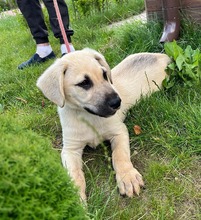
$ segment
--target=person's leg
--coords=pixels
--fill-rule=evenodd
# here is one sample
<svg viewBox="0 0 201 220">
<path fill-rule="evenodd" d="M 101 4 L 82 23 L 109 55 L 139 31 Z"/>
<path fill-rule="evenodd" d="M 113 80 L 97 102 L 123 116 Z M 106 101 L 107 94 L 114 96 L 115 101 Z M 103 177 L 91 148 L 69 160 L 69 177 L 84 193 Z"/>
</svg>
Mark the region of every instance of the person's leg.
<svg viewBox="0 0 201 220">
<path fill-rule="evenodd" d="M 44 19 L 41 7 L 39 0 L 17 0 L 17 3 L 20 10 L 26 20 L 31 32 L 33 37 L 36 42 L 36 44 L 46 43 L 49 42 L 48 37 L 48 33 L 46 25 L 44 21 Z"/>
<path fill-rule="evenodd" d="M 55 56 L 49 43 L 48 37 L 48 33 L 46 25 L 44 21 L 44 19 L 41 7 L 39 0 L 17 0 L 17 3 L 20 10 L 26 20 L 29 27 L 32 35 L 37 45 L 36 50 L 36 54 L 35 54 L 27 61 L 18 66 L 19 69 L 23 69 L 24 67 L 29 66 L 35 63 L 40 63 L 46 61 L 47 59 L 55 57 Z"/>
<path fill-rule="evenodd" d="M 49 18 L 52 30 L 54 34 L 54 36 L 60 40 L 61 48 L 61 53 L 63 54 L 67 53 L 67 51 L 60 28 L 57 17 L 55 8 L 54 7 L 53 0 L 43 0 L 44 3 L 47 9 L 49 14 Z M 64 0 L 57 0 L 57 1 L 61 16 L 64 27 L 68 40 L 69 44 L 70 42 L 70 47 L 71 51 L 73 51 L 75 50 L 72 44 L 71 40 L 71 36 L 72 36 L 74 32 L 72 32 L 74 31 L 69 29 L 69 19 L 68 8 Z"/>
</svg>

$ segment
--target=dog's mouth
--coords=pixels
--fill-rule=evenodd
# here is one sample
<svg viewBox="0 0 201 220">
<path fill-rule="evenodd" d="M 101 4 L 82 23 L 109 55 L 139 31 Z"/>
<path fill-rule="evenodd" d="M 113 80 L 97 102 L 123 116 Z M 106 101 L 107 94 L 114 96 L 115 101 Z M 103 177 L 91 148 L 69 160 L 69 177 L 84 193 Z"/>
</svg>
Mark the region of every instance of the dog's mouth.
<svg viewBox="0 0 201 220">
<path fill-rule="evenodd" d="M 111 116 L 115 114 L 118 109 L 116 110 L 111 111 L 109 112 L 110 111 L 104 112 L 103 111 L 99 112 L 95 111 L 87 107 L 84 108 L 84 109 L 91 114 L 101 117 L 105 117 L 106 118 Z"/>
<path fill-rule="evenodd" d="M 120 107 L 121 103 L 121 100 L 118 95 L 114 95 L 116 96 L 110 99 L 106 99 L 105 102 L 97 107 L 98 106 L 94 107 L 90 106 L 91 107 L 84 107 L 85 110 L 90 113 L 101 117 L 105 117 L 106 118 L 111 116 L 115 114 Z"/>
</svg>

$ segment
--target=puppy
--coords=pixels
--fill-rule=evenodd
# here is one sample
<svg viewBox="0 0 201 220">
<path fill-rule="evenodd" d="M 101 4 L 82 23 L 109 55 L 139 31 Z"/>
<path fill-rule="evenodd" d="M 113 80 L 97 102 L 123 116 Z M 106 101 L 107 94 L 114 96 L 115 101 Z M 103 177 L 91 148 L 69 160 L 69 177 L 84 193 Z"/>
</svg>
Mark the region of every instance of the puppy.
<svg viewBox="0 0 201 220">
<path fill-rule="evenodd" d="M 130 151 L 128 130 L 123 122 L 124 120 L 126 111 L 139 100 L 142 96 L 149 95 L 160 88 L 163 80 L 166 76 L 165 69 L 170 60 L 167 55 L 156 53 L 140 53 L 129 56 L 111 70 L 103 55 L 91 49 L 83 49 L 83 50 L 72 52 L 55 61 L 38 79 L 37 85 L 46 97 L 58 106 L 58 111 L 62 128 L 63 142 L 63 147 L 61 155 L 63 165 L 68 171 L 75 184 L 79 187 L 82 200 L 86 200 L 85 187 L 86 189 L 84 174 L 82 170 L 82 156 L 85 146 L 95 147 L 104 140 L 110 140 L 112 151 L 112 161 L 120 194 L 132 197 L 135 193 L 138 195 L 140 191 L 140 187 L 144 185 L 143 180 L 141 175 L 133 166 L 130 159 Z"/>
</svg>

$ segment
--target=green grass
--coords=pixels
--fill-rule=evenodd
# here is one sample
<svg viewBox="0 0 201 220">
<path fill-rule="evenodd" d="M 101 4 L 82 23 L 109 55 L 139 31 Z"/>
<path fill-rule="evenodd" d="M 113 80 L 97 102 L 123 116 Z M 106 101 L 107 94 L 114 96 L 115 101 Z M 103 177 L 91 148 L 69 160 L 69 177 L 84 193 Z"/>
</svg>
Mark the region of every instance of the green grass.
<svg viewBox="0 0 201 220">
<path fill-rule="evenodd" d="M 200 129 L 201 119 L 201 89 L 200 85 L 189 88 L 177 85 L 169 91 L 161 91 L 141 100 L 127 113 L 126 124 L 129 128 L 131 148 L 131 159 L 136 168 L 140 171 L 144 178 L 146 186 L 142 191 L 139 197 L 129 198 L 119 196 L 111 163 L 111 153 L 109 145 L 101 146 L 94 150 L 87 148 L 84 153 L 84 168 L 86 176 L 88 201 L 87 215 L 92 219 L 135 220 L 139 219 L 152 220 L 172 220 L 179 219 L 186 220 L 201 219 L 201 187 L 201 133 Z M 68 216 L 70 212 L 75 218 L 79 219 L 85 214 L 80 206 L 76 192 L 61 165 L 59 151 L 52 148 L 56 145 L 60 145 L 61 129 L 55 105 L 49 102 L 36 87 L 35 83 L 38 77 L 53 61 L 49 61 L 42 65 L 28 68 L 22 71 L 17 70 L 17 66 L 35 52 L 35 45 L 21 16 L 3 18 L 0 23 L 1 36 L 0 41 L 0 139 L 1 143 L 0 152 L 0 213 L 2 219 L 29 219 L 26 217 L 32 215 L 34 219 L 74 219 Z M 143 24 L 139 22 L 112 29 L 105 27 L 112 22 L 120 20 L 135 13 L 134 6 L 128 10 L 126 6 L 120 9 L 115 7 L 102 16 L 98 14 L 80 19 L 72 18 L 72 26 L 75 31 L 73 41 L 76 49 L 81 49 L 85 47 L 90 47 L 98 50 L 104 54 L 111 67 L 114 66 L 129 54 L 140 52 L 163 52 L 163 45 L 159 43 L 162 30 L 162 25 L 154 23 Z M 186 21 L 182 26 L 178 44 L 183 48 L 190 44 L 193 49 L 201 48 L 201 29 Z M 50 31 L 50 39 L 52 46 L 58 57 L 60 57 L 59 44 Z M 142 133 L 136 137 L 133 131 L 133 125 L 139 125 L 142 129 Z M 143 10 L 142 0 L 138 11 Z"/>
</svg>

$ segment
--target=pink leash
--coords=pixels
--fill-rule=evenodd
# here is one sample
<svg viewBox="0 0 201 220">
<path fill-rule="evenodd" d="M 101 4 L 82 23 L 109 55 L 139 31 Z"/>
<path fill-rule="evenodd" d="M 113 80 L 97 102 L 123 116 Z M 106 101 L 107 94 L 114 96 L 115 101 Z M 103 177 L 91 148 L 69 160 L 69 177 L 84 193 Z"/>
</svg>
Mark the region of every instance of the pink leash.
<svg viewBox="0 0 201 220">
<path fill-rule="evenodd" d="M 59 24 L 63 39 L 67 49 L 68 53 L 69 53 L 71 52 L 69 43 L 67 37 L 64 27 L 61 16 L 57 1 L 58 0 L 53 0 L 54 5 L 57 17 Z"/>
</svg>

